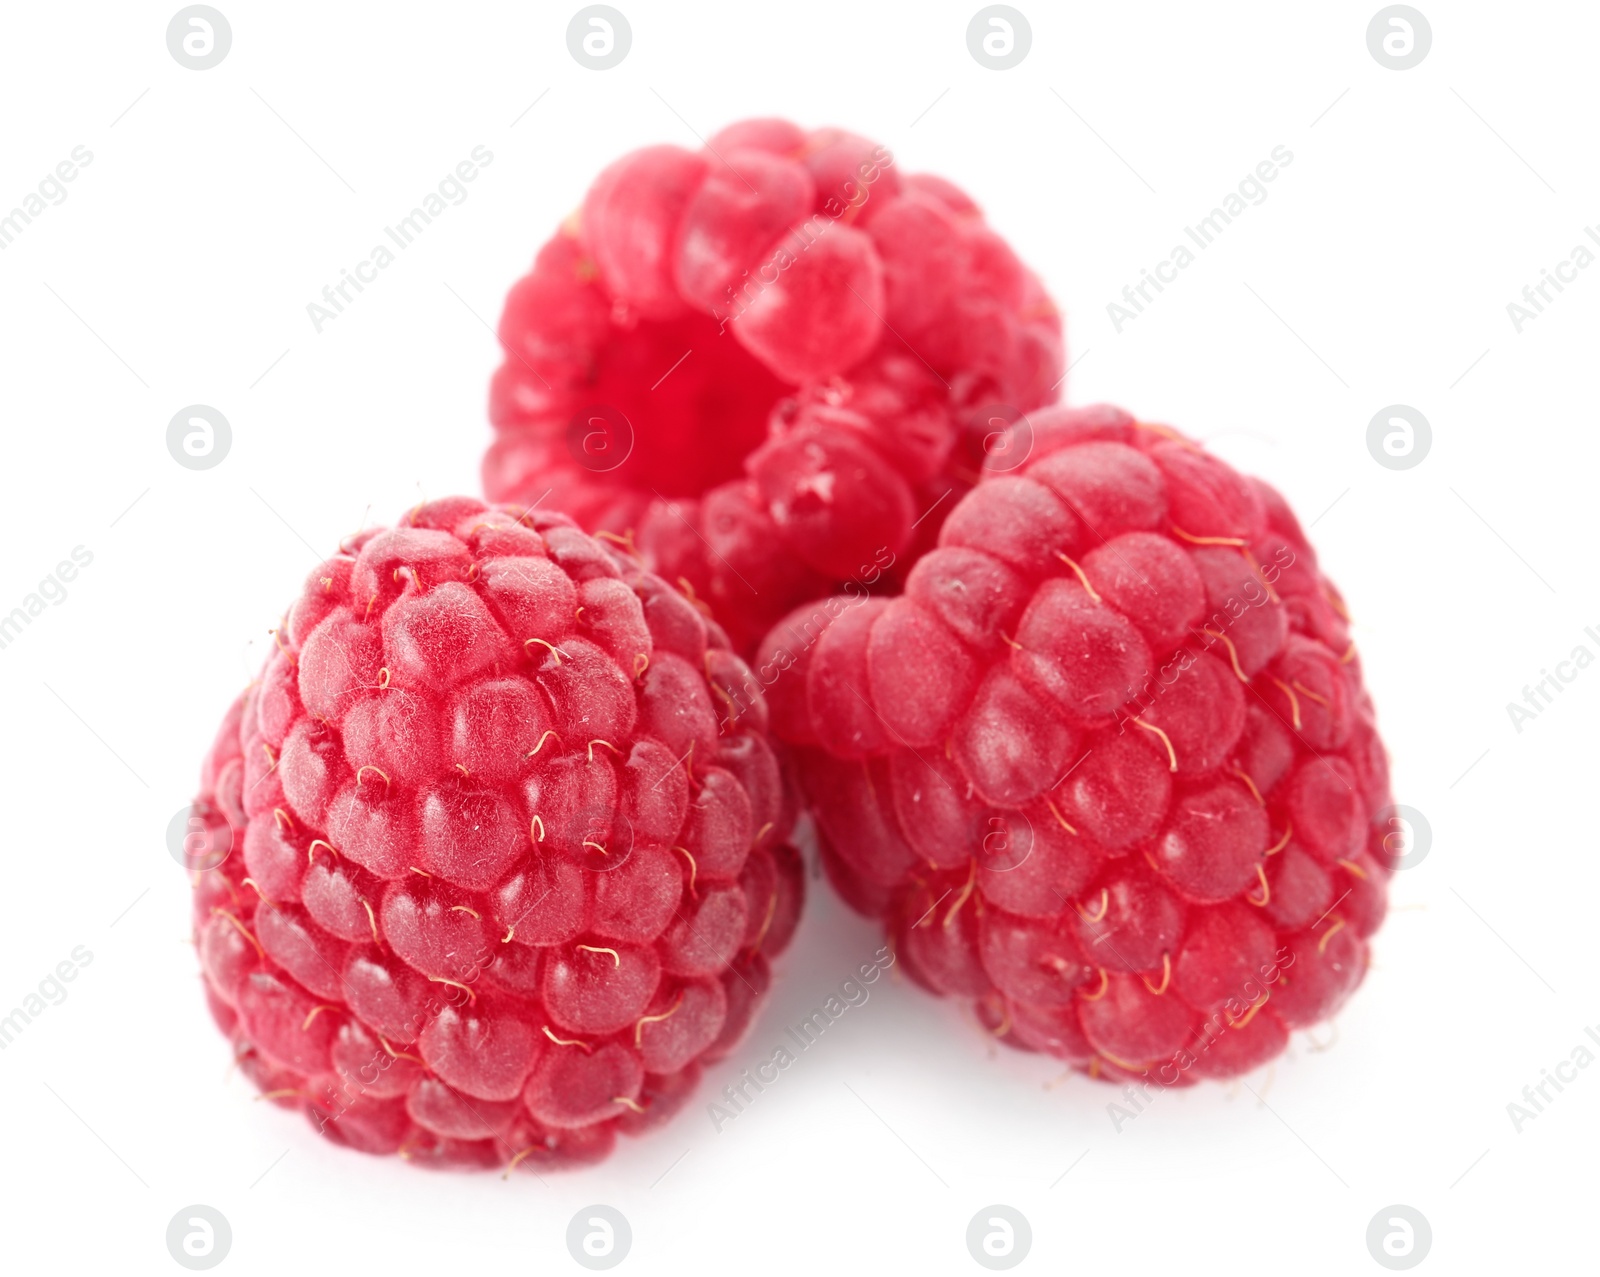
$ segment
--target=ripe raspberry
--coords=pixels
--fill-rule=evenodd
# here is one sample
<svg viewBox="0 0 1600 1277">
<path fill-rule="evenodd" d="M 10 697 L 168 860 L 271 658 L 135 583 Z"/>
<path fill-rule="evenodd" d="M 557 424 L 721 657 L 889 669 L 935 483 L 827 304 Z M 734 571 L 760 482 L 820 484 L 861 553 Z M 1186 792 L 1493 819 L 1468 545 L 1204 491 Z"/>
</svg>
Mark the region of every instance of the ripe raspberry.
<svg viewBox="0 0 1600 1277">
<path fill-rule="evenodd" d="M 724 129 L 700 153 L 663 145 L 632 152 L 607 169 L 507 298 L 499 330 L 506 357 L 491 386 L 491 417 L 499 433 L 483 464 L 490 499 L 533 502 L 545 494 L 589 529 L 630 536 L 650 568 L 699 592 L 745 651 L 790 607 L 854 579 L 872 584 L 931 542 L 944 513 L 975 477 L 992 425 L 1049 401 L 1062 374 L 1061 323 L 1042 287 L 958 189 L 937 177 L 901 174 L 886 148 L 836 129 L 805 132 L 782 120 L 749 120 Z"/>
<path fill-rule="evenodd" d="M 778 737 L 792 744 L 830 877 L 853 908 L 882 917 L 910 973 L 933 992 L 975 998 L 981 1018 L 1010 1045 L 1052 1053 L 1099 1077 L 1141 1076 L 1167 1086 L 1245 1072 L 1281 1052 L 1290 1031 L 1330 1017 L 1361 980 L 1392 867 L 1379 817 L 1390 802 L 1387 766 L 1340 601 L 1284 500 L 1166 428 L 1143 425 L 1118 409 L 1052 410 L 1033 415 L 1031 456 L 1011 473 L 992 473 L 958 505 L 896 599 L 841 596 L 798 608 L 766 637 L 755 664 Z"/>
<path fill-rule="evenodd" d="M 717 709 L 749 674 L 722 634 L 669 586 L 564 518 L 454 498 L 421 506 L 397 529 L 361 533 L 311 574 L 259 679 L 229 711 L 205 764 L 195 810 L 229 858 L 195 877 L 194 929 L 210 1005 L 249 1075 L 275 1102 L 304 1111 L 327 1138 L 373 1154 L 398 1152 L 431 1166 L 572 1165 L 604 1157 L 619 1130 L 639 1131 L 663 1119 L 687 1097 L 701 1066 L 736 1045 L 796 924 L 804 888 L 798 856 L 786 840 L 794 809 L 766 734 L 765 705 L 748 698 L 729 716 Z"/>
</svg>

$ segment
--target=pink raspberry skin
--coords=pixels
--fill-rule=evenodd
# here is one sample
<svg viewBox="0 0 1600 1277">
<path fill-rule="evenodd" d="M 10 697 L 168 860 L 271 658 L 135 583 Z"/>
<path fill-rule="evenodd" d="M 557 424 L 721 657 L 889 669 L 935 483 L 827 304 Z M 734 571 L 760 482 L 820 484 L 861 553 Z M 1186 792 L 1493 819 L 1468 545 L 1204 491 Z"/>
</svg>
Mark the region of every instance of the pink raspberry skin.
<svg viewBox="0 0 1600 1277">
<path fill-rule="evenodd" d="M 275 1104 L 300 1110 L 334 1143 L 443 1168 L 580 1166 L 606 1157 L 619 1130 L 634 1134 L 662 1122 L 689 1097 L 701 1068 L 735 1047 L 769 983 L 769 963 L 792 938 L 803 900 L 802 864 L 787 839 L 796 806 L 767 735 L 766 705 L 747 698 L 731 713 L 727 693 L 750 678 L 722 631 L 665 582 L 564 516 L 453 498 L 418 506 L 398 528 L 362 532 L 309 575 L 259 679 L 230 708 L 205 763 L 195 807 L 213 846 L 232 847 L 220 865 L 194 866 L 194 928 L 208 1003 L 246 1073 Z"/>
<path fill-rule="evenodd" d="M 851 581 L 881 589 L 899 582 L 982 466 L 992 423 L 1049 403 L 1063 378 L 1060 317 L 1042 287 L 961 191 L 941 178 L 901 174 L 887 148 L 838 129 L 804 131 L 786 121 L 756 119 L 725 128 L 700 152 L 659 145 L 627 154 L 600 174 L 582 204 L 508 294 L 498 332 L 506 356 L 491 386 L 490 413 L 497 435 L 482 464 L 489 499 L 531 503 L 545 496 L 589 529 L 628 537 L 651 569 L 705 598 L 744 653 L 790 608 Z"/>
<path fill-rule="evenodd" d="M 1054 1054 L 1096 1077 L 1168 1087 L 1247 1072 L 1280 1053 L 1291 1031 L 1333 1016 L 1363 978 L 1395 862 L 1386 846 L 1389 770 L 1341 600 L 1284 500 L 1168 428 L 1148 425 L 1115 408 L 1045 409 L 1013 432 L 1027 459 L 991 472 L 946 518 L 936 547 L 920 559 L 893 600 L 848 593 L 797 608 L 762 641 L 745 699 L 766 698 L 776 735 L 789 745 L 831 880 L 852 907 L 882 920 L 908 971 L 932 992 L 974 998 L 981 1021 L 1010 1046 Z"/>
</svg>

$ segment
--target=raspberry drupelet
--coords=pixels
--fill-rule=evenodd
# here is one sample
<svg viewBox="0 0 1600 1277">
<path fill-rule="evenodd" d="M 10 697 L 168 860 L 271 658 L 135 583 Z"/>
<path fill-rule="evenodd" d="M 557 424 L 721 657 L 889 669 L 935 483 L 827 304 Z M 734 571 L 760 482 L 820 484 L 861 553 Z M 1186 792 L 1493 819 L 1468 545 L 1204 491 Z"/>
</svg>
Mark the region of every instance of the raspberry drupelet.
<svg viewBox="0 0 1600 1277">
<path fill-rule="evenodd" d="M 1062 376 L 1061 320 L 1042 287 L 960 190 L 938 177 L 902 174 L 887 150 L 851 133 L 757 118 L 725 128 L 700 151 L 655 145 L 611 164 L 508 295 L 498 332 L 506 356 L 492 383 L 490 410 L 498 434 L 482 465 L 489 498 L 533 503 L 544 495 L 590 530 L 630 536 L 649 568 L 698 592 L 744 652 L 795 603 L 830 593 L 843 581 L 897 580 L 977 473 L 992 426 L 1052 400 Z"/>
<path fill-rule="evenodd" d="M 605 1157 L 619 1130 L 637 1132 L 667 1118 L 691 1092 L 701 1066 L 734 1047 L 768 984 L 768 961 L 789 943 L 803 899 L 802 866 L 787 838 L 795 807 L 766 734 L 765 705 L 728 695 L 749 676 L 722 633 L 673 588 L 565 517 L 452 498 L 420 506 L 397 528 L 361 533 L 311 573 L 258 680 L 229 711 L 204 766 L 195 812 L 228 858 L 194 874 L 194 928 L 209 1003 L 248 1076 L 275 1103 L 301 1110 L 332 1141 L 433 1166 L 566 1166 Z"/>
<path fill-rule="evenodd" d="M 1342 604 L 1283 498 L 1171 430 L 1104 407 L 1034 413 L 1026 464 L 987 476 L 946 518 L 937 546 L 916 563 L 899 598 L 842 595 L 797 609 L 768 634 L 753 665 L 778 737 L 789 743 L 831 880 L 854 909 L 882 918 L 909 973 L 934 992 L 968 998 L 1002 1042 L 1055 1055 L 1096 1076 L 1173 1085 L 1246 1072 L 1283 1051 L 1290 1031 L 1331 1017 L 1365 975 L 1369 938 L 1382 921 L 1393 860 L 1385 846 L 1389 774 Z"/>
</svg>

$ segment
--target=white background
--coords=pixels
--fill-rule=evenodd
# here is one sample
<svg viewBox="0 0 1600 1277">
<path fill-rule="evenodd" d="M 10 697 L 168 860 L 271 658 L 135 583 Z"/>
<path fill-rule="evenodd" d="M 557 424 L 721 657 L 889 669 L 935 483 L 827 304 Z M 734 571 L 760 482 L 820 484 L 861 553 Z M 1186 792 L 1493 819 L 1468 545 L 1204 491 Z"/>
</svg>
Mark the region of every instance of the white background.
<svg viewBox="0 0 1600 1277">
<path fill-rule="evenodd" d="M 1600 1024 L 1594 938 L 1597 667 L 1519 733 L 1504 708 L 1600 624 L 1594 566 L 1595 361 L 1600 269 L 1588 270 L 1518 335 L 1505 308 L 1600 220 L 1594 6 L 1420 4 L 1433 26 L 1432 52 L 1409 72 L 1380 68 L 1365 45 L 1376 4 L 1053 4 L 1024 0 L 1034 47 L 1015 71 L 980 68 L 964 41 L 976 3 L 651 4 L 618 0 L 634 29 L 630 56 L 603 74 L 577 66 L 564 42 L 574 4 L 342 5 L 222 1 L 234 46 L 215 70 L 184 70 L 165 49 L 168 4 L 7 5 L 0 54 L 0 212 L 82 144 L 94 161 L 0 256 L 0 613 L 16 605 L 78 544 L 94 561 L 0 658 L 5 893 L 0 903 L 0 1012 L 81 944 L 94 961 L 0 1056 L 0 1241 L 9 1271 L 177 1272 L 163 1242 L 173 1212 L 196 1201 L 223 1211 L 235 1235 L 223 1272 L 577 1272 L 563 1241 L 573 1212 L 596 1201 L 624 1211 L 635 1235 L 623 1272 L 978 1272 L 963 1243 L 968 1219 L 991 1202 L 1021 1209 L 1035 1237 L 1022 1272 L 1377 1273 L 1364 1240 L 1373 1213 L 1394 1202 L 1423 1211 L 1435 1235 L 1424 1273 L 1589 1267 L 1600 1066 L 1586 1071 L 1518 1134 L 1505 1107 Z M 750 1041 L 673 1124 L 587 1172 L 533 1177 L 439 1176 L 331 1148 L 296 1117 L 253 1102 L 201 1004 L 184 881 L 163 842 L 225 706 L 258 668 L 272 626 L 311 565 L 366 517 L 388 522 L 419 498 L 475 488 L 500 297 L 605 161 L 641 143 L 681 143 L 759 112 L 851 126 L 970 189 L 1068 312 L 1072 401 L 1112 400 L 1192 433 L 1286 491 L 1349 600 L 1401 800 L 1432 822 L 1431 856 L 1395 879 L 1370 978 L 1336 1024 L 1242 1085 L 1170 1094 L 1116 1132 L 1107 1088 L 992 1045 L 964 1013 L 887 978 L 737 1120 L 715 1134 L 703 1104 L 877 948 L 877 935 L 818 890 Z M 339 319 L 315 334 L 305 307 L 480 143 L 493 164 Z M 1138 320 L 1115 332 L 1105 307 L 1279 144 L 1294 163 Z M 226 414 L 235 444 L 217 470 L 188 472 L 165 451 L 167 420 L 197 401 Z M 1422 466 L 1392 473 L 1366 452 L 1368 419 L 1396 401 L 1427 415 L 1435 442 Z"/>
</svg>

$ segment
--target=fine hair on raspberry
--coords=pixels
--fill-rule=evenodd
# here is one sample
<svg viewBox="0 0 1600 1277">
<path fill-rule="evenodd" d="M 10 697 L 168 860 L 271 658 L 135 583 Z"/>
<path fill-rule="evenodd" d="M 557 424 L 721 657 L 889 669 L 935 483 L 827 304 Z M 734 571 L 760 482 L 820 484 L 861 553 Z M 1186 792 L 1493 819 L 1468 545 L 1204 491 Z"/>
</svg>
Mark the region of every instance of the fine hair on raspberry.
<svg viewBox="0 0 1600 1277">
<path fill-rule="evenodd" d="M 981 1021 L 1005 1044 L 1053 1054 L 1093 1076 L 1174 1086 L 1241 1074 L 1279 1055 L 1292 1031 L 1330 1018 L 1361 981 L 1387 901 L 1389 773 L 1342 602 L 1284 499 L 1169 428 L 1144 423 L 1116 408 L 1031 413 L 1018 447 L 948 514 L 935 547 L 914 565 L 898 598 L 844 595 L 799 607 L 763 640 L 745 697 L 767 701 L 776 733 L 791 749 L 830 878 L 853 908 L 882 919 L 909 974 L 933 992 L 973 999 Z"/>
<path fill-rule="evenodd" d="M 398 527 L 361 532 L 312 572 L 279 628 L 261 676 L 230 708 L 206 760 L 194 809 L 222 863 L 194 864 L 194 929 L 208 1002 L 246 1074 L 273 1103 L 302 1111 L 328 1139 L 371 1154 L 399 1154 L 422 1166 L 551 1168 L 600 1160 L 617 1136 L 661 1123 L 690 1096 L 702 1067 L 734 1049 L 769 983 L 769 962 L 791 939 L 804 896 L 800 858 L 787 840 L 795 805 L 766 732 L 766 706 L 745 696 L 735 714 L 724 708 L 749 672 L 718 626 L 614 543 L 590 537 L 564 516 L 452 497 L 418 506 Z"/>
</svg>

